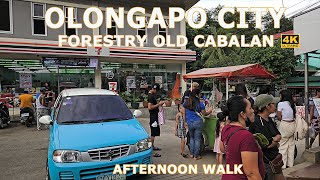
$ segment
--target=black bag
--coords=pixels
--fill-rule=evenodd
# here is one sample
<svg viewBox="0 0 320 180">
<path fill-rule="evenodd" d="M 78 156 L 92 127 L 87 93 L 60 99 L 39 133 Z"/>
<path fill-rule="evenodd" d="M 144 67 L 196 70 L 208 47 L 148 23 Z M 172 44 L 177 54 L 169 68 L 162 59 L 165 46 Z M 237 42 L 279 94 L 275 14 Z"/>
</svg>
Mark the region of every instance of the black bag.
<svg viewBox="0 0 320 180">
<path fill-rule="evenodd" d="M 279 153 L 276 157 L 276 158 L 271 161 L 265 156 L 264 157 L 268 162 L 273 173 L 273 174 L 277 174 L 281 173 L 282 169 L 282 167 L 284 164 L 282 158 L 282 154 Z"/>
</svg>

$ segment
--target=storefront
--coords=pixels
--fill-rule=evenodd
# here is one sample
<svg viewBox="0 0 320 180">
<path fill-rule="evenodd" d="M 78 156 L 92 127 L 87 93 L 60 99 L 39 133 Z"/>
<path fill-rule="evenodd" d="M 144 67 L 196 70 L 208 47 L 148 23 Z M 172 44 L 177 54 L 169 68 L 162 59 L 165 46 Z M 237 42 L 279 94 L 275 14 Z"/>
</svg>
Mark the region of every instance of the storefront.
<svg viewBox="0 0 320 180">
<path fill-rule="evenodd" d="M 33 91 L 37 91 L 46 81 L 54 91 L 58 92 L 63 89 L 62 85 L 67 82 L 71 83 L 76 87 L 83 88 L 89 86 L 91 78 L 96 88 L 100 88 L 114 90 L 118 92 L 122 92 L 126 91 L 133 92 L 138 95 L 146 92 L 153 82 L 161 84 L 163 91 L 167 96 L 171 95 L 176 83 L 179 83 L 178 91 L 182 92 L 181 78 L 181 74 L 185 74 L 186 62 L 195 60 L 195 52 L 186 50 L 145 48 L 115 48 L 95 50 L 88 48 L 73 48 L 65 47 L 61 48 L 55 45 L 55 43 L 49 44 L 44 44 L 39 41 L 37 43 L 25 42 L 12 42 L 12 39 L 8 39 L 0 38 L 0 46 L 5 47 L 5 51 L 0 49 L 1 54 L 0 65 L 3 76 L 1 80 L 2 86 L 11 85 L 15 85 L 17 93 L 24 90 L 20 88 L 19 81 L 19 74 L 32 74 L 32 85 Z M 11 45 L 8 45 L 8 40 Z"/>
</svg>

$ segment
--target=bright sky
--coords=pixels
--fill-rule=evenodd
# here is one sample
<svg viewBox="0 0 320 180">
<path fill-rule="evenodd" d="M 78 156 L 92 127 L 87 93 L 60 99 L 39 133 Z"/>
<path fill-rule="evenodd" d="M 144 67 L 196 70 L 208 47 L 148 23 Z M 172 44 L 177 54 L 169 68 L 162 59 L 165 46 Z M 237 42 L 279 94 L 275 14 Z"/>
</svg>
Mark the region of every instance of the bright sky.
<svg viewBox="0 0 320 180">
<path fill-rule="evenodd" d="M 317 2 L 319 2 L 317 5 L 320 4 L 319 0 L 200 0 L 195 6 L 199 7 L 208 8 L 207 9 L 216 7 L 220 4 L 221 5 L 232 7 L 273 7 L 278 8 L 283 7 L 283 4 L 287 9 L 285 13 L 287 14 L 285 15 L 289 15 L 304 8 Z"/>
</svg>

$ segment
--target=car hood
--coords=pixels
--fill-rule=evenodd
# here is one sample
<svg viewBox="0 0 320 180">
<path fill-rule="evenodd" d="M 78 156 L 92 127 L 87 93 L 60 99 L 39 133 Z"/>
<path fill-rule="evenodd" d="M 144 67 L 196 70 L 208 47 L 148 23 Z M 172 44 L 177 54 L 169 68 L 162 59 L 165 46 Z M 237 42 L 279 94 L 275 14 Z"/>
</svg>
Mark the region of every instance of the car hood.
<svg viewBox="0 0 320 180">
<path fill-rule="evenodd" d="M 98 123 L 83 124 L 65 125 L 58 125 L 56 132 L 59 139 L 59 149 L 77 150 L 82 151 L 86 151 L 90 149 L 101 148 L 111 146 L 121 145 L 128 144 L 134 144 L 143 139 L 148 138 L 148 135 L 145 130 L 141 125 L 135 118 L 131 120 L 127 120 L 110 122 Z"/>
</svg>

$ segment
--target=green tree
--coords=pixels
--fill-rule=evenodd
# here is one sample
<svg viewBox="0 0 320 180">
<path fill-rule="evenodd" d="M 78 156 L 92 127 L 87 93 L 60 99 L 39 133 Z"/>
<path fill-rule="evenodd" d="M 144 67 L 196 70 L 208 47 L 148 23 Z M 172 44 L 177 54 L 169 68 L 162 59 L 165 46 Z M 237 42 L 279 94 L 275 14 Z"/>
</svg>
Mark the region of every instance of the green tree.
<svg viewBox="0 0 320 180">
<path fill-rule="evenodd" d="M 189 42 L 188 47 L 189 48 L 197 52 L 197 61 L 188 64 L 188 71 L 192 71 L 207 67 L 220 67 L 253 63 L 258 63 L 262 65 L 272 72 L 277 76 L 275 83 L 280 84 L 285 83 L 286 78 L 291 77 L 299 57 L 295 57 L 292 49 L 284 49 L 280 48 L 279 42 L 275 41 L 275 46 L 266 48 L 240 48 L 234 47 L 218 48 L 214 47 L 202 48 L 195 47 L 193 40 L 196 35 L 201 34 L 205 36 L 212 35 L 215 37 L 218 35 L 227 35 L 228 38 L 232 35 L 245 35 L 247 40 L 251 41 L 253 35 L 272 35 L 281 32 L 291 30 L 293 25 L 292 20 L 282 17 L 280 24 L 281 25 L 280 29 L 275 29 L 272 18 L 269 13 L 262 17 L 264 26 L 263 30 L 255 28 L 254 14 L 250 13 L 246 14 L 247 23 L 249 24 L 249 28 L 245 29 L 239 29 L 235 28 L 231 29 L 223 29 L 216 20 L 218 13 L 222 6 L 217 6 L 219 7 L 207 11 L 208 20 L 206 26 L 200 29 L 193 29 L 189 27 L 187 29 L 187 34 Z M 236 12 L 234 15 L 229 13 L 225 17 L 225 21 L 228 22 L 235 21 L 237 25 L 239 15 Z"/>
</svg>

